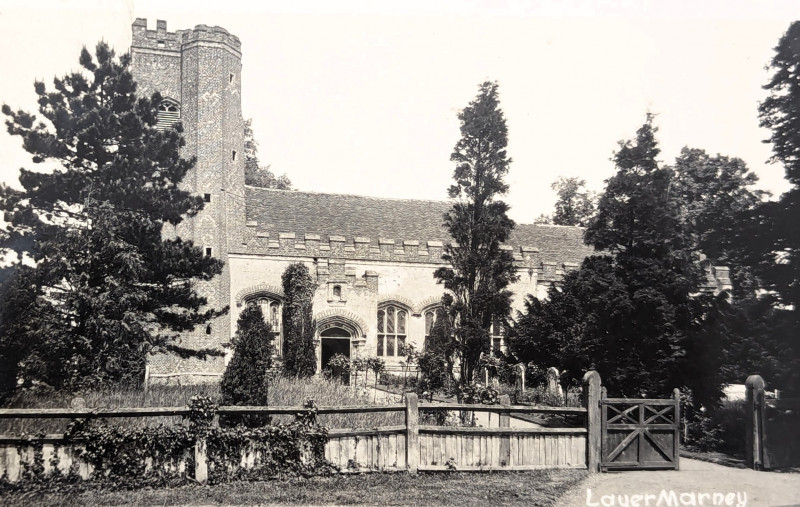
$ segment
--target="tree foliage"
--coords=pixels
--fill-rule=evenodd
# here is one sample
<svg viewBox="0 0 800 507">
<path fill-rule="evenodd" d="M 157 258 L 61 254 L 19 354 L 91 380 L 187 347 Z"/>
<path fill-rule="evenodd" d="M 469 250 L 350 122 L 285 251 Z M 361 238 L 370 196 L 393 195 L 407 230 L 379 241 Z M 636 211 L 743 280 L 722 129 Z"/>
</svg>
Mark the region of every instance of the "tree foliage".
<svg viewBox="0 0 800 507">
<path fill-rule="evenodd" d="M 574 177 L 559 177 L 551 186 L 553 190 L 556 190 L 558 197 L 552 219 L 552 224 L 556 225 L 573 226 L 587 226 L 594 212 L 596 197 L 593 193 L 585 190 L 585 180 Z"/>
<path fill-rule="evenodd" d="M 673 165 L 674 175 L 671 191 L 675 196 L 681 208 L 681 219 L 688 230 L 695 250 L 702 252 L 714 265 L 730 267 L 734 288 L 734 296 L 739 299 L 751 294 L 759 286 L 752 269 L 751 240 L 754 218 L 761 203 L 768 194 L 753 187 L 758 177 L 749 170 L 743 160 L 720 155 L 710 156 L 703 150 L 684 147 Z"/>
<path fill-rule="evenodd" d="M 660 166 L 652 116 L 648 115 L 635 140 L 622 142 L 614 157 L 618 172 L 606 182 L 606 189 L 599 201 L 597 213 L 586 231 L 586 242 L 602 252 L 588 257 L 579 269 L 566 275 L 561 286 L 551 288 L 545 302 L 529 296 L 525 303 L 526 310 L 518 320 L 512 347 L 518 358 L 546 367 L 556 365 L 576 383 L 588 368 L 597 369 L 611 393 L 625 396 L 667 396 L 674 387 L 689 386 L 701 400 L 714 400 L 721 382 L 715 357 L 722 349 L 721 337 L 714 338 L 708 329 L 719 319 L 719 311 L 713 294 L 697 294 L 705 273 L 693 248 L 692 236 L 682 220 L 680 202 L 672 190 L 673 170 Z"/>
<path fill-rule="evenodd" d="M 46 162 L 53 170 L 32 171 L 21 169 L 20 180 L 23 190 L 3 188 L 0 203 L 8 223 L 2 246 L 16 249 L 19 256 L 29 255 L 36 267 L 23 275 L 25 286 L 7 293 L 7 302 L 18 298 L 19 290 L 34 290 L 36 298 L 22 298 L 29 306 L 14 310 L 27 321 L 7 322 L 18 336 L 3 335 L 3 340 L 25 341 L 28 355 L 16 362 L 26 382 L 40 381 L 57 388 L 75 388 L 85 384 L 141 381 L 147 352 L 165 350 L 201 355 L 209 351 L 187 351 L 173 341 L 178 332 L 189 330 L 220 312 L 203 309 L 207 302 L 194 288 L 196 280 L 208 280 L 221 271 L 221 261 L 204 256 L 200 248 L 180 239 L 162 239 L 163 224 L 177 224 L 187 215 L 194 215 L 204 206 L 201 198 L 179 188 L 179 183 L 195 162 L 181 158 L 179 151 L 184 144 L 180 124 L 163 131 L 156 130 L 156 109 L 161 96 L 139 97 L 129 69 L 130 58 L 127 54 L 118 59 L 105 42 L 97 45 L 94 59 L 85 48 L 80 55 L 82 70 L 54 80 L 54 90 L 47 90 L 43 82 L 35 82 L 40 117 L 2 105 L 9 133 L 20 137 L 35 163 Z"/>
<path fill-rule="evenodd" d="M 286 174 L 276 176 L 271 170 L 271 165 L 262 166 L 258 157 L 258 143 L 255 139 L 252 127 L 252 119 L 247 119 L 244 124 L 244 145 L 245 167 L 245 184 L 257 187 L 278 189 L 283 190 L 292 190 L 292 183 Z"/>
<path fill-rule="evenodd" d="M 314 375 L 316 371 L 316 359 L 314 343 L 315 326 L 312 305 L 316 284 L 310 274 L 307 266 L 302 263 L 296 263 L 287 267 L 282 276 L 282 283 L 284 295 L 283 312 L 284 349 L 283 353 L 284 361 L 283 365 L 285 372 L 291 375 L 301 377 L 308 377 Z"/>
<path fill-rule="evenodd" d="M 783 163 L 786 178 L 792 187 L 775 202 L 765 203 L 760 207 L 756 232 L 752 238 L 752 245 L 761 262 L 757 266 L 757 273 L 765 288 L 770 291 L 788 314 L 782 317 L 789 322 L 783 334 L 784 361 L 792 373 L 785 376 L 785 389 L 800 392 L 800 344 L 796 331 L 800 321 L 800 230 L 797 226 L 797 218 L 800 213 L 800 21 L 792 23 L 777 45 L 769 68 L 772 72 L 770 80 L 764 87 L 770 94 L 760 105 L 759 111 L 760 125 L 771 130 L 772 161 Z"/>
<path fill-rule="evenodd" d="M 437 269 L 433 276 L 454 295 L 451 315 L 459 356 L 460 382 L 469 383 L 474 376 L 481 354 L 489 349 L 489 328 L 495 318 L 505 318 L 510 312 L 511 291 L 507 288 L 515 278 L 512 255 L 499 247 L 508 239 L 515 223 L 507 216 L 508 205 L 497 198 L 507 192 L 509 186 L 503 181 L 511 162 L 506 152 L 507 140 L 507 129 L 504 115 L 499 105 L 497 83 L 485 82 L 480 87 L 478 96 L 459 114 L 461 136 L 450 158 L 456 165 L 453 175 L 455 182 L 449 189 L 449 196 L 456 201 L 444 217 L 444 225 L 458 247 L 449 244 L 443 257 L 452 267 Z"/>
<path fill-rule="evenodd" d="M 232 342 L 234 350 L 232 358 L 223 375 L 220 387 L 222 398 L 222 405 L 241 405 L 264 406 L 268 405 L 269 373 L 272 367 L 272 358 L 274 353 L 273 334 L 270 324 L 265 322 L 263 313 L 258 305 L 248 305 L 241 313 L 237 322 L 237 331 Z M 262 426 L 269 421 L 269 417 L 259 416 L 234 417 L 231 422 L 240 422 L 247 426 Z"/>
</svg>

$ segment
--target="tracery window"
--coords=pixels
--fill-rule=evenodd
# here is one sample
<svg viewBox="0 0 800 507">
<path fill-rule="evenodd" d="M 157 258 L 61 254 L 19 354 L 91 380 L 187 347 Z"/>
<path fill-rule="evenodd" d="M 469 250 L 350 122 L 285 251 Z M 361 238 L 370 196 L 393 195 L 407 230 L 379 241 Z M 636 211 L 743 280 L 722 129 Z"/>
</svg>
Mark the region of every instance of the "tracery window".
<svg viewBox="0 0 800 507">
<path fill-rule="evenodd" d="M 280 301 L 263 296 L 259 296 L 247 301 L 248 306 L 252 306 L 256 305 L 260 307 L 265 321 L 270 324 L 274 338 L 274 345 L 278 356 L 282 355 L 282 334 L 281 330 L 282 310 Z"/>
<path fill-rule="evenodd" d="M 425 321 L 425 332 L 424 345 L 423 347 L 426 351 L 431 341 L 431 334 L 437 319 L 438 310 L 436 308 L 428 310 L 424 313 Z"/>
<path fill-rule="evenodd" d="M 377 315 L 377 327 L 378 331 L 377 348 L 377 355 L 390 357 L 397 356 L 401 356 L 401 351 L 406 342 L 407 332 L 408 311 L 395 305 L 390 304 L 379 308 Z"/>
<path fill-rule="evenodd" d="M 499 318 L 495 318 L 490 328 L 490 348 L 494 351 L 501 352 L 505 352 L 505 341 L 503 336 L 504 328 Z"/>
<path fill-rule="evenodd" d="M 157 114 L 157 122 L 156 129 L 163 130 L 172 127 L 172 125 L 180 120 L 180 108 L 178 104 L 170 100 L 164 100 L 159 104 Z"/>
</svg>

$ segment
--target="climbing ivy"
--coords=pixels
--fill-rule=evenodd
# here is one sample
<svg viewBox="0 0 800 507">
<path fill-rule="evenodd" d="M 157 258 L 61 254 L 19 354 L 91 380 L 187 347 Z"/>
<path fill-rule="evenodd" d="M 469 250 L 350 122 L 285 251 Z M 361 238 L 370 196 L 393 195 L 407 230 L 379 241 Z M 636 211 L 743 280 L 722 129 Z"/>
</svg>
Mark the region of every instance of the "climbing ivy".
<svg viewBox="0 0 800 507">
<path fill-rule="evenodd" d="M 88 480 L 80 481 L 77 462 L 66 474 L 60 470 L 58 448 L 50 460 L 50 470 L 46 472 L 41 435 L 23 441 L 17 446 L 21 457 L 33 451 L 33 459 L 23 460 L 19 480 L 12 483 L 5 477 L 0 477 L 0 491 L 58 490 L 64 488 L 88 489 L 98 487 L 109 489 L 136 489 L 146 487 L 172 487 L 196 482 L 194 476 L 195 443 L 205 439 L 209 484 L 215 484 L 238 480 L 268 479 L 288 475 L 316 475 L 332 473 L 336 468 L 323 457 L 327 438 L 327 428 L 316 423 L 316 410 L 312 401 L 307 401 L 305 407 L 308 411 L 299 412 L 291 422 L 249 428 L 244 426 L 221 428 L 214 425 L 218 407 L 207 396 L 194 396 L 189 403 L 190 412 L 183 424 L 169 426 L 139 427 L 122 426 L 105 420 L 83 419 L 73 421 L 64 437 L 64 445 L 74 448 L 76 460 L 87 463 L 94 471 Z"/>
</svg>

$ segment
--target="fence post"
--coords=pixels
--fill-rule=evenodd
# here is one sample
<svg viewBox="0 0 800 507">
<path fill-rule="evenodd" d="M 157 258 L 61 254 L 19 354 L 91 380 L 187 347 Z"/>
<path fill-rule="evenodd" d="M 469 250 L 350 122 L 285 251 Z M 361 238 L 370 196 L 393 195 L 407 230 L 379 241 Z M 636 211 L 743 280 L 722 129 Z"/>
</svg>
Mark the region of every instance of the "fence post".
<svg viewBox="0 0 800 507">
<path fill-rule="evenodd" d="M 747 378 L 745 383 L 746 389 L 746 402 L 747 412 L 745 418 L 746 427 L 745 442 L 745 460 L 747 465 L 754 470 L 761 470 L 763 467 L 763 458 L 764 454 L 763 445 L 763 416 L 765 383 L 761 376 L 757 375 L 752 375 Z"/>
<path fill-rule="evenodd" d="M 511 466 L 510 457 L 510 435 L 501 435 L 499 444 L 500 464 L 502 466 Z M 499 428 L 506 428 L 510 427 L 510 411 L 503 411 L 499 413 Z M 500 405 L 507 406 L 511 404 L 509 395 L 501 395 L 499 398 Z"/>
<path fill-rule="evenodd" d="M 406 462 L 409 472 L 413 473 L 417 473 L 419 462 L 419 425 L 418 402 L 417 394 L 409 392 L 406 396 L 406 408 L 405 412 L 406 420 Z"/>
<path fill-rule="evenodd" d="M 601 455 L 601 409 L 600 405 L 601 393 L 601 379 L 598 373 L 594 370 L 590 370 L 583 376 L 583 402 L 587 412 L 587 450 L 586 454 L 587 468 L 590 473 L 595 473 L 599 471 L 599 466 Z"/>
<path fill-rule="evenodd" d="M 675 428 L 673 440 L 673 454 L 675 465 L 675 469 L 676 471 L 680 470 L 679 457 L 680 459 L 679 449 L 680 433 L 681 435 L 680 426 L 681 417 L 680 416 L 681 412 L 680 407 L 680 390 L 676 387 L 673 391 L 673 397 L 675 405 L 674 413 L 675 421 Z"/>
</svg>

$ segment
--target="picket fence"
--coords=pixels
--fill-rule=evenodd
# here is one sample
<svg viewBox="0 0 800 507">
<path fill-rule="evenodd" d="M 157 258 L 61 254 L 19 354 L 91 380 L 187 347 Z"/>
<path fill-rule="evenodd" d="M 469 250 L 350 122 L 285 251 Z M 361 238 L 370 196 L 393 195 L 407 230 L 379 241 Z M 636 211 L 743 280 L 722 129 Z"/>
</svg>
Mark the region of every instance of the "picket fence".
<svg viewBox="0 0 800 507">
<path fill-rule="evenodd" d="M 601 388 L 599 374 L 589 371 L 584 380 L 584 407 L 547 407 L 510 404 L 508 396 L 502 396 L 499 405 L 440 403 L 419 403 L 416 394 L 407 394 L 405 403 L 384 405 L 321 407 L 316 408 L 318 414 L 384 412 L 405 412 L 405 424 L 368 429 L 330 429 L 324 456 L 344 473 L 376 471 L 425 471 L 448 470 L 471 471 L 506 470 L 527 470 L 545 468 L 578 468 L 598 472 L 601 442 L 599 404 Z M 46 473 L 52 458 L 58 452 L 58 465 L 64 472 L 77 462 L 80 476 L 85 479 L 93 474 L 91 466 L 78 460 L 80 444 L 67 441 L 62 434 L 34 438 L 0 434 L 0 475 L 11 481 L 18 480 L 24 462 L 30 463 L 34 456 L 34 445 L 41 444 Z M 185 407 L 110 409 L 0 409 L 0 418 L 97 418 L 189 416 L 189 409 Z M 437 426 L 419 424 L 419 410 L 468 413 L 487 412 L 499 414 L 497 427 Z M 537 414 L 582 415 L 585 422 L 581 427 L 511 427 L 512 414 Z M 218 409 L 219 414 L 257 414 L 284 415 L 308 412 L 304 407 L 257 407 L 223 406 Z M 197 441 L 194 452 L 194 478 L 202 483 L 207 479 L 207 464 L 204 441 Z"/>
</svg>

